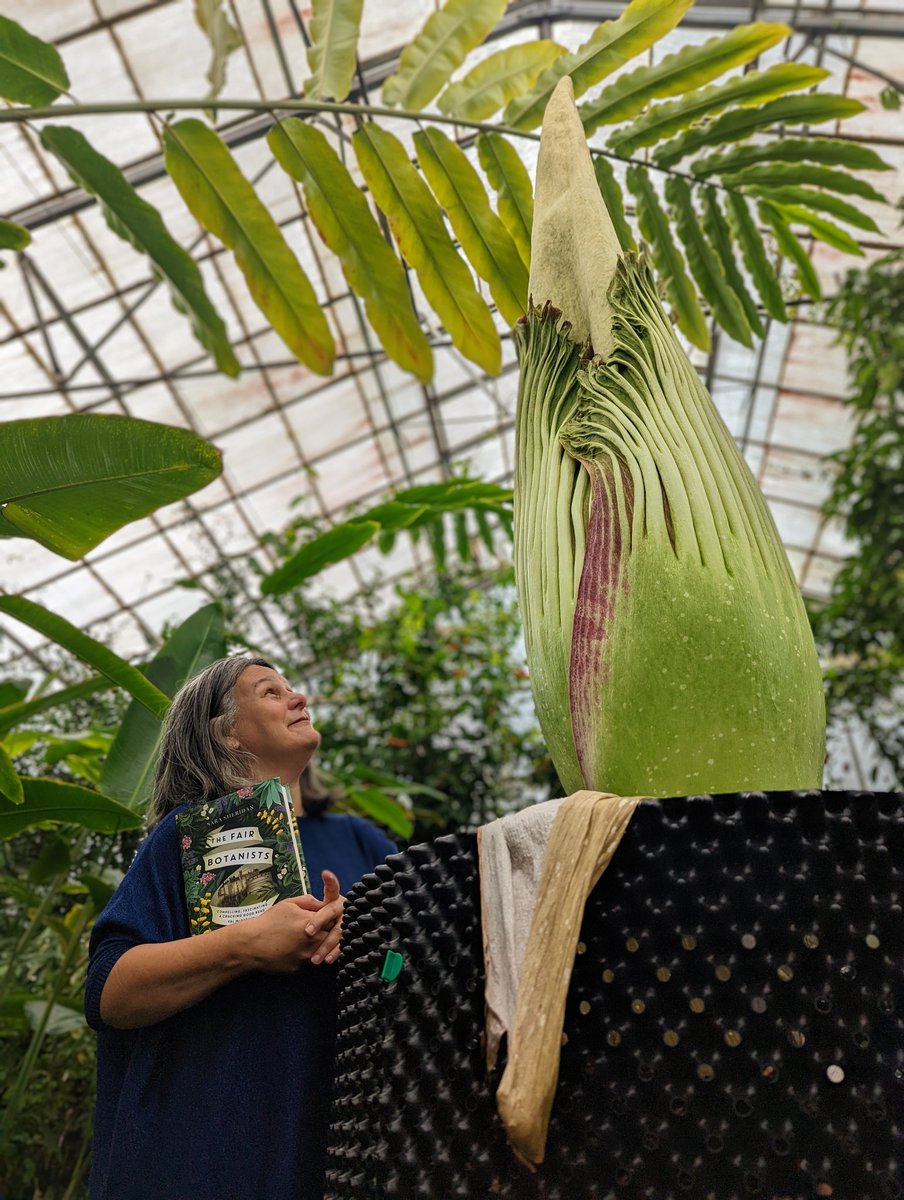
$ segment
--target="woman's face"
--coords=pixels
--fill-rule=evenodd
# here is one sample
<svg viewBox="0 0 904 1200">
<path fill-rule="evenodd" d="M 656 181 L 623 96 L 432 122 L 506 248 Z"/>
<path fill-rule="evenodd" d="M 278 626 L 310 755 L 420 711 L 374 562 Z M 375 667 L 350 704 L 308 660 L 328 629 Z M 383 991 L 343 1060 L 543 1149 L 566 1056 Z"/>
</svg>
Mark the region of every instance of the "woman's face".
<svg viewBox="0 0 904 1200">
<path fill-rule="evenodd" d="M 291 689 L 285 679 L 273 668 L 251 665 L 242 672 L 233 688 L 239 714 L 229 735 L 243 748 L 256 756 L 259 778 L 263 779 L 279 776 L 285 780 L 297 778 L 309 761 L 320 742 L 320 735 L 312 726 L 304 695 Z"/>
</svg>

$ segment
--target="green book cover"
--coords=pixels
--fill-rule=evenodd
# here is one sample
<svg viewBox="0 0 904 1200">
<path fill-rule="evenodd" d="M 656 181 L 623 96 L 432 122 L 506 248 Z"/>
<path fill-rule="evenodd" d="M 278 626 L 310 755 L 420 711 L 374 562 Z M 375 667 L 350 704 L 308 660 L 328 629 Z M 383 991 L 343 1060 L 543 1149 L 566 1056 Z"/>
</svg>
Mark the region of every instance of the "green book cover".
<svg viewBox="0 0 904 1200">
<path fill-rule="evenodd" d="M 181 839 L 181 858 L 191 934 L 199 934 L 263 914 L 277 900 L 311 893 L 289 790 L 275 778 L 210 801 L 200 803 L 176 815 Z"/>
</svg>

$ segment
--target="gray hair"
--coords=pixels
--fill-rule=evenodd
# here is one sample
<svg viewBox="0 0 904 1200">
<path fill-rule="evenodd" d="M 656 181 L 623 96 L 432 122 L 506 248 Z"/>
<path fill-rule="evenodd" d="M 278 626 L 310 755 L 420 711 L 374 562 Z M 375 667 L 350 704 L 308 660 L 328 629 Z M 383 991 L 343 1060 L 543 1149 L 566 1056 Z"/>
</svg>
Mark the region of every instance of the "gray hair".
<svg viewBox="0 0 904 1200">
<path fill-rule="evenodd" d="M 153 798 L 148 813 L 148 824 L 151 829 L 170 811 L 179 805 L 210 800 L 256 781 L 255 756 L 242 748 L 229 746 L 228 737 L 238 716 L 234 687 L 244 670 L 254 665 L 272 668 L 272 664 L 261 658 L 240 655 L 216 661 L 184 684 L 175 697 L 164 724 L 155 773 Z"/>
</svg>

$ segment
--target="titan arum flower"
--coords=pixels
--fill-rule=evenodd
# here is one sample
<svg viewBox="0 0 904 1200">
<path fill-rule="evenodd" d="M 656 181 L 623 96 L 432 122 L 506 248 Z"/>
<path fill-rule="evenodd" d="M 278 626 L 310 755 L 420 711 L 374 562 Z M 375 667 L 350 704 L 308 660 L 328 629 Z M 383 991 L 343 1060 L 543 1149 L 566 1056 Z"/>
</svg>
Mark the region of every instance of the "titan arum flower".
<svg viewBox="0 0 904 1200">
<path fill-rule="evenodd" d="M 643 258 L 622 252 L 595 178 L 569 79 L 564 78 L 551 99 L 544 119 L 537 178 L 528 314 L 516 330 L 521 371 L 516 429 L 515 520 L 516 573 L 534 696 L 541 726 L 565 790 L 590 789 L 656 796 L 752 789 L 801 789 L 821 786 L 825 721 L 820 671 L 804 605 L 774 524 L 753 477 L 673 331 Z"/>
</svg>

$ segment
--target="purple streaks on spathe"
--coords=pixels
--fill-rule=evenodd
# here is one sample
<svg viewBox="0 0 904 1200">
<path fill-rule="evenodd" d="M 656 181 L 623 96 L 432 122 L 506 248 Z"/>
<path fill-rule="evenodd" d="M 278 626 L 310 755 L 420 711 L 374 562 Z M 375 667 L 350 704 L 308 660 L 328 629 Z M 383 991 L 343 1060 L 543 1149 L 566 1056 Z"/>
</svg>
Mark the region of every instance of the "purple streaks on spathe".
<svg viewBox="0 0 904 1200">
<path fill-rule="evenodd" d="M 579 763 L 585 783 L 591 775 L 598 720 L 594 720 L 603 703 L 603 690 L 608 683 L 607 641 L 619 591 L 626 592 L 629 584 L 622 572 L 623 532 L 618 510 L 615 470 L 610 462 L 601 463 L 581 461 L 591 478 L 591 502 L 586 531 L 585 557 L 574 611 L 569 678 L 569 695 L 573 734 Z M 620 473 L 625 505 L 626 532 L 629 539 L 633 506 L 633 482 L 629 472 L 622 466 Z"/>
</svg>

